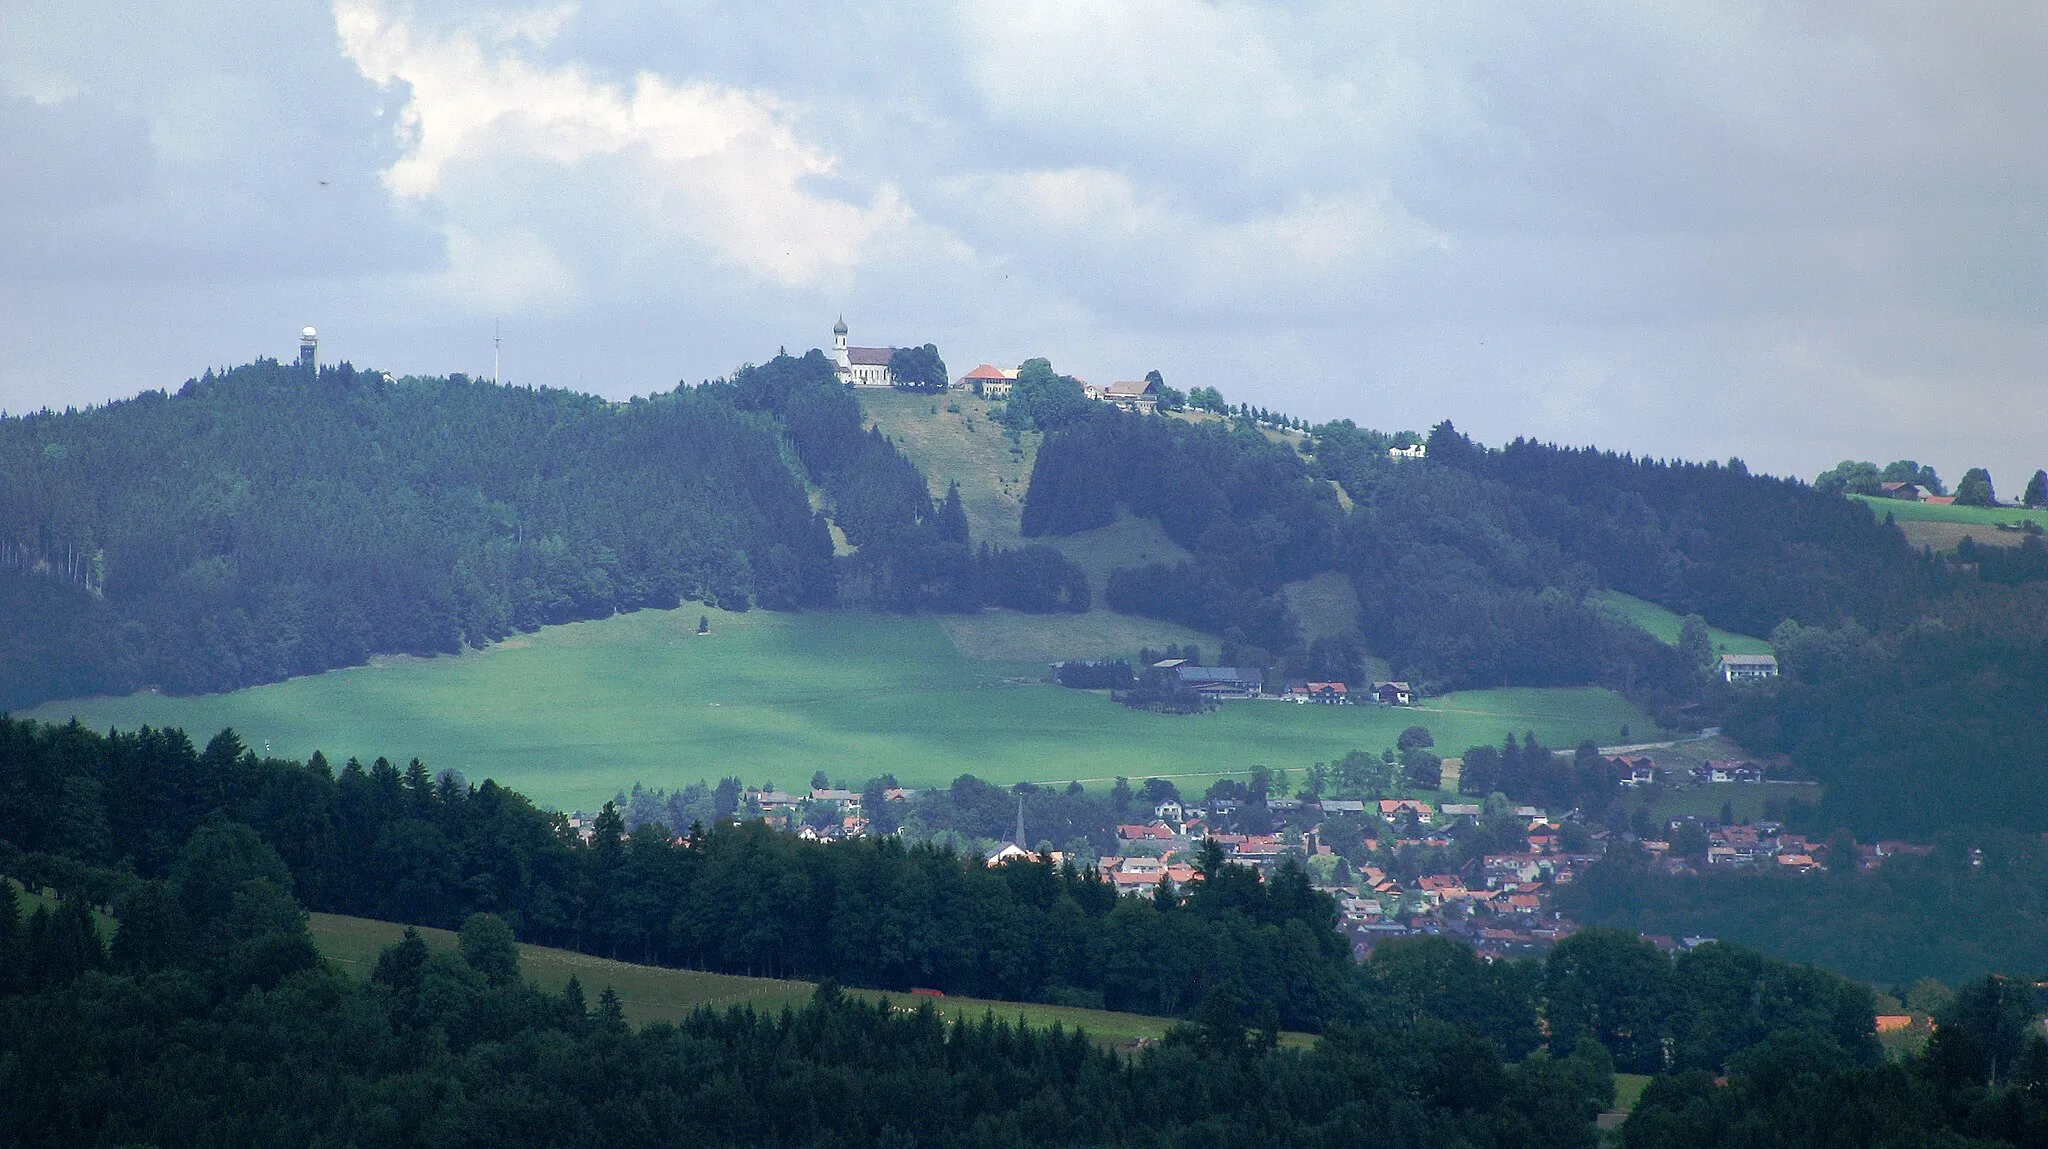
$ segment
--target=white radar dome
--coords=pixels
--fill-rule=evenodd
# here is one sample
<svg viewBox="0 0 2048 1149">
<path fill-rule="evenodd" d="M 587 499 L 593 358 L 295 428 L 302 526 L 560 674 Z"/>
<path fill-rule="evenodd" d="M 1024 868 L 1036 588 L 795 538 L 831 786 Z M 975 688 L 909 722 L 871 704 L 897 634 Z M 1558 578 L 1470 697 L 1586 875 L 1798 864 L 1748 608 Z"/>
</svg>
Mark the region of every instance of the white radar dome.
<svg viewBox="0 0 2048 1149">
<path fill-rule="evenodd" d="M 314 327 L 308 326 L 302 330 L 302 338 L 310 339 L 317 337 L 317 333 Z"/>
</svg>

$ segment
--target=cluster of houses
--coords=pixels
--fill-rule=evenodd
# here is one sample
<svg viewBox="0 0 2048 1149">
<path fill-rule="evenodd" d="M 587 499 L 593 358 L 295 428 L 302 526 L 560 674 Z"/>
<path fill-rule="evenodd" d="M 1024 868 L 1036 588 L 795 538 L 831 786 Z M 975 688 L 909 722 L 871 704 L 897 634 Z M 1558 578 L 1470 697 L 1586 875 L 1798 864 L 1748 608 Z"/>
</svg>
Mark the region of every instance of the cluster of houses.
<svg viewBox="0 0 2048 1149">
<path fill-rule="evenodd" d="M 1270 698 L 1306 704 L 1349 705 L 1364 702 L 1403 706 L 1413 705 L 1415 692 L 1408 682 L 1373 682 L 1363 690 L 1354 690 L 1345 682 L 1307 682 L 1287 684 L 1269 692 L 1266 685 L 1265 672 L 1256 668 L 1197 666 L 1180 659 L 1166 659 L 1152 664 L 1154 669 L 1173 672 L 1180 687 L 1219 699 Z"/>
<path fill-rule="evenodd" d="M 1680 783 L 1703 785 L 1714 783 L 1736 783 L 1757 784 L 1765 781 L 1766 766 L 1751 760 L 1709 760 L 1680 772 L 1660 768 L 1654 759 L 1643 755 L 1623 755 L 1610 759 L 1616 766 L 1618 784 L 1626 788 L 1633 788 Z"/>
<path fill-rule="evenodd" d="M 1804 873 L 1817 869 L 1835 869 L 1842 861 L 1831 857 L 1829 846 L 1800 834 L 1786 832 L 1780 822 L 1764 821 L 1746 825 L 1708 826 L 1701 819 L 1682 817 L 1671 819 L 1667 827 L 1674 835 L 1689 823 L 1704 831 L 1706 843 L 1705 864 L 1710 868 L 1765 868 L 1791 873 Z M 1932 852 L 1933 846 L 1896 841 L 1857 844 L 1856 869 L 1866 871 L 1880 865 L 1884 859 L 1899 855 L 1924 856 Z M 1699 872 L 1695 858 L 1674 855 L 1670 841 L 1645 840 L 1640 845 L 1656 859 L 1654 866 L 1668 874 L 1690 874 Z"/>
</svg>

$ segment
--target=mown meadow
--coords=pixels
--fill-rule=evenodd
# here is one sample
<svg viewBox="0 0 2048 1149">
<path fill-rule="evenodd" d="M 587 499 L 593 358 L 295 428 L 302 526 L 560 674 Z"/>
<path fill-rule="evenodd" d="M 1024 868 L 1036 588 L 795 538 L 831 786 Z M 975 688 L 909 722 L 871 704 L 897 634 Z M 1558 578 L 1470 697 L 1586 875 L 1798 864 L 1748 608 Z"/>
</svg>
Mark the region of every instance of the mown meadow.
<svg viewBox="0 0 2048 1149">
<path fill-rule="evenodd" d="M 1652 720 L 1616 694 L 1596 689 L 1500 689 L 1452 694 L 1415 708 L 1301 706 L 1274 701 L 1238 701 L 1203 716 L 1167 716 L 1126 710 L 1104 696 L 1045 685 L 1045 662 L 977 659 L 962 653 L 947 632 L 957 619 L 850 613 L 728 613 L 688 606 L 557 626 L 453 657 L 398 658 L 218 695 L 177 697 L 151 693 L 50 703 L 21 716 L 47 721 L 79 720 L 92 727 L 177 726 L 201 740 L 230 726 L 255 750 L 285 757 L 422 759 L 432 771 L 454 768 L 476 782 L 488 777 L 559 807 L 590 809 L 635 782 L 668 787 L 731 775 L 751 784 L 805 785 L 816 770 L 853 783 L 889 772 L 908 786 L 939 786 L 966 772 L 998 783 L 1082 781 L 1105 786 L 1115 777 L 1174 777 L 1200 791 L 1214 776 L 1245 773 L 1258 764 L 1285 770 L 1392 745 L 1404 726 L 1425 725 L 1444 754 L 1532 729 L 1547 746 L 1615 742 L 1626 724 L 1638 740 L 1654 732 Z"/>
</svg>

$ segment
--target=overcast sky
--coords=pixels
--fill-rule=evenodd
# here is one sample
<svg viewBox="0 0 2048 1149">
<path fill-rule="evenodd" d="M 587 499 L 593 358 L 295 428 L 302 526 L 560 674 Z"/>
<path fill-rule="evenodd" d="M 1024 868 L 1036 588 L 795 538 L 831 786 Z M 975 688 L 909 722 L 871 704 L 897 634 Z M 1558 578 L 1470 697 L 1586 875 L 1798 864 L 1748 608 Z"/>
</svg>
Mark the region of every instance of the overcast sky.
<svg viewBox="0 0 2048 1149">
<path fill-rule="evenodd" d="M 321 329 L 323 357 L 404 373 L 490 372 L 492 324 L 503 324 L 505 378 L 627 396 L 823 343 L 842 311 L 858 344 L 937 343 L 953 372 L 1040 355 L 1091 381 L 1144 373 L 1306 417 L 1418 430 L 1446 417 L 1490 443 L 1521 434 L 1650 454 L 1726 458 L 1808 478 L 1843 457 L 1931 461 L 1950 482 L 1984 464 L 2008 498 L 2048 459 L 2048 14 L 2040 3 L 1896 2 L 1213 4 L 1185 0 L 827 5 L 629 0 L 527 7 L 392 0 L 0 0 L 0 408 L 98 403 L 266 354 L 289 359 L 302 324 Z"/>
</svg>

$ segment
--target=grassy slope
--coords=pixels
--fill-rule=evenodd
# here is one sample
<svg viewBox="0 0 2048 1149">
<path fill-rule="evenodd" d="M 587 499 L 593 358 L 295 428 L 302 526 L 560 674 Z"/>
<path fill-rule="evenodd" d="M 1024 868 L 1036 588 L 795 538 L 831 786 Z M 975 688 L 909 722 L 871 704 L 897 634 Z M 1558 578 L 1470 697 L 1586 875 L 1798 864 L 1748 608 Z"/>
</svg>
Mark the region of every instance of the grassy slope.
<svg viewBox="0 0 2048 1149">
<path fill-rule="evenodd" d="M 1682 624 L 1682 617 L 1659 605 L 1612 590 L 1602 590 L 1591 596 L 1595 605 L 1617 617 L 1638 626 L 1669 645 L 1677 645 Z M 1710 627 L 1709 632 L 1716 653 L 1753 654 L 1771 654 L 1774 650 L 1767 640 Z"/>
<path fill-rule="evenodd" d="M 1852 499 L 1862 502 L 1880 519 L 1889 514 L 1896 520 L 1909 543 L 1916 547 L 1930 547 L 1938 551 L 1952 551 L 1964 537 L 1972 537 L 1979 545 L 2016 546 L 2022 537 L 2018 532 L 1997 530 L 1997 524 L 2013 524 L 2031 521 L 2048 528 L 2048 511 L 2006 507 L 1988 508 L 1918 503 L 1851 495 Z"/>
<path fill-rule="evenodd" d="M 618 962 L 559 949 L 521 944 L 521 974 L 548 992 L 560 992 L 572 975 L 579 980 L 591 1002 L 608 985 L 618 994 L 628 1019 L 638 1025 L 653 1021 L 676 1021 L 705 1006 L 720 1008 L 741 1005 L 768 1011 L 803 1005 L 816 987 L 808 982 L 732 976 Z M 929 1001 L 947 1018 L 977 1020 L 987 1013 L 1044 1027 L 1057 1023 L 1070 1029 L 1081 1028 L 1098 1040 L 1119 1045 L 1162 1037 L 1173 1022 L 1168 1019 L 1119 1012 L 962 998 L 914 999 L 899 995 L 890 999 L 904 1005 Z M 382 949 L 400 939 L 404 926 L 390 922 L 328 914 L 312 914 L 309 927 L 322 954 L 355 977 L 367 977 Z M 419 931 L 430 946 L 453 951 L 456 937 L 449 931 L 423 928 Z M 1314 1040 L 1307 1034 L 1288 1034 L 1287 1044 L 1305 1046 Z M 874 1000 L 886 996 L 875 991 L 849 991 Z"/>
<path fill-rule="evenodd" d="M 152 694 L 50 703 L 23 716 L 47 721 L 80 720 L 93 727 L 179 726 L 199 740 L 232 725 L 253 748 L 300 759 L 319 748 L 331 759 L 420 756 L 432 769 L 456 768 L 475 781 L 490 777 L 552 805 L 588 809 L 635 781 L 666 787 L 733 774 L 748 781 L 801 785 L 816 769 L 853 782 L 891 771 L 908 786 L 942 785 L 964 771 L 998 782 L 1158 776 L 1199 777 L 1265 765 L 1294 768 L 1392 744 L 1401 728 L 1421 721 L 1448 747 L 1498 742 L 1506 731 L 1533 728 L 1548 746 L 1613 740 L 1621 723 L 1649 732 L 1652 722 L 1624 700 L 1599 690 L 1501 690 L 1454 695 L 1417 710 L 1237 702 L 1207 716 L 1175 717 L 1130 712 L 1099 695 L 1038 684 L 1044 664 L 975 661 L 954 651 L 937 619 L 847 614 L 728 614 L 691 605 L 545 629 L 486 650 L 433 659 L 398 658 L 222 695 L 177 698 Z M 713 619 L 709 636 L 692 634 L 700 613 Z"/>
<path fill-rule="evenodd" d="M 1865 503 L 1879 519 L 1890 513 L 1898 522 L 1923 521 L 1980 524 L 2015 523 L 2030 519 L 2048 528 L 2048 510 L 2027 510 L 2014 507 L 2000 507 L 1992 508 L 1921 503 L 1853 495 L 1849 498 Z"/>
<path fill-rule="evenodd" d="M 1009 547 L 1022 545 L 1021 512 L 1041 434 L 1025 433 L 1014 445 L 987 415 L 993 405 L 965 393 L 936 396 L 870 391 L 859 394 L 869 425 L 880 426 L 923 471 L 936 497 L 957 481 L 974 541 Z M 1133 652 L 1139 647 L 1194 642 L 1214 649 L 1215 639 L 1174 624 L 1119 616 L 1102 608 L 1108 574 L 1115 568 L 1154 561 L 1177 562 L 1189 557 L 1154 521 L 1126 518 L 1108 526 L 1060 538 L 1034 540 L 1055 546 L 1088 572 L 1097 608 L 1081 618 L 1060 619 L 1055 636 L 1033 640 L 1040 620 L 994 618 L 981 624 L 948 627 L 958 647 L 972 657 L 1042 661 Z"/>
</svg>

